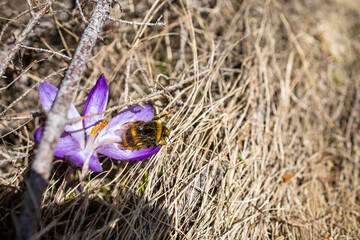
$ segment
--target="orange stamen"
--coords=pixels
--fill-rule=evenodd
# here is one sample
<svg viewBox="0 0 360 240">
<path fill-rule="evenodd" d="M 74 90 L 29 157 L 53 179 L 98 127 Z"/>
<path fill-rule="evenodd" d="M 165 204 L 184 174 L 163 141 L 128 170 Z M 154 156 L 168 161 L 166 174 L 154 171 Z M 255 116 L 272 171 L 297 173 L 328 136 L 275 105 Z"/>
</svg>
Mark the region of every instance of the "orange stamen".
<svg viewBox="0 0 360 240">
<path fill-rule="evenodd" d="M 111 144 L 115 142 L 115 140 L 112 140 L 104 144 L 97 148 L 99 149 L 105 147 L 107 145 Z"/>
<path fill-rule="evenodd" d="M 91 132 L 91 136 L 93 137 L 102 129 L 107 126 L 107 124 L 105 120 L 103 120 L 103 121 L 99 123 L 94 127 L 93 128 Z"/>
</svg>

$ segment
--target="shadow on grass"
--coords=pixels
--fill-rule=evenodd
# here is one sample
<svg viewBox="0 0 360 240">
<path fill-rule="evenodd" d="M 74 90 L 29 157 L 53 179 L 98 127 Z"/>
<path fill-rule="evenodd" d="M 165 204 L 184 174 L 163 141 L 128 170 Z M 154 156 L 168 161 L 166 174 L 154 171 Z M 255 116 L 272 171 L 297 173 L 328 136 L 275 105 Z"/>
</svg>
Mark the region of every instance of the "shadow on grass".
<svg viewBox="0 0 360 240">
<path fill-rule="evenodd" d="M 60 193 L 60 191 L 66 191 L 69 193 L 69 189 L 75 189 L 75 181 L 69 181 L 69 177 L 74 180 L 75 171 L 66 164 L 58 163 L 54 165 L 56 171 L 55 176 L 59 181 L 51 186 L 44 195 L 46 199 L 43 203 L 41 209 L 41 222 L 33 239 L 62 239 L 66 238 L 73 239 L 167 239 L 172 225 L 171 218 L 166 210 L 153 207 L 154 204 L 146 201 L 138 189 L 132 190 L 126 185 L 119 188 L 112 185 L 106 189 L 102 187 L 92 188 L 88 188 L 81 193 L 75 191 L 69 194 Z M 21 201 L 24 190 L 10 188 L 6 188 L 7 194 L 2 193 L 1 206 L 0 211 L 1 215 L 0 222 L 0 239 L 15 239 L 16 235 L 16 230 L 21 228 L 17 225 L 23 205 Z M 101 179 L 100 175 L 95 173 L 91 175 L 92 181 L 98 181 L 100 187 L 107 184 L 107 180 Z M 107 177 L 113 177 L 111 172 Z M 56 176 L 58 172 L 63 174 Z M 56 197 L 59 195 L 63 196 L 60 198 Z"/>
</svg>

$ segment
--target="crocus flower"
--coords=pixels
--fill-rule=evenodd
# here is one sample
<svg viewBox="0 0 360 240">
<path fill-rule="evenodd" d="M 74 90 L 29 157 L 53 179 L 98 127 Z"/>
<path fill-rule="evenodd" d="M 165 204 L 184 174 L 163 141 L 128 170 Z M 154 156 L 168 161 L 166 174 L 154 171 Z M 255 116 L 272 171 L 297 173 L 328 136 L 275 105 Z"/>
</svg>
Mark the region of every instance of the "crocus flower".
<svg viewBox="0 0 360 240">
<path fill-rule="evenodd" d="M 83 166 L 86 161 L 90 170 L 99 172 L 103 170 L 99 162 L 98 153 L 102 154 L 114 159 L 130 161 L 133 160 L 141 160 L 151 156 L 159 151 L 160 146 L 149 148 L 145 148 L 138 150 L 130 150 L 122 148 L 119 143 L 122 139 L 121 132 L 129 125 L 127 123 L 141 120 L 147 122 L 151 121 L 154 116 L 154 111 L 152 107 L 147 105 L 131 107 L 118 113 L 108 124 L 103 120 L 105 114 L 99 114 L 65 126 L 65 131 L 61 136 L 56 145 L 54 155 L 60 158 L 67 158 L 76 165 Z M 90 92 L 84 107 L 83 115 L 86 116 L 104 111 L 106 108 L 108 97 L 108 87 L 106 81 L 105 76 L 102 74 L 95 85 Z M 39 94 L 42 105 L 46 111 L 50 110 L 57 94 L 58 89 L 50 83 L 45 82 L 39 85 Z M 72 103 L 68 112 L 68 119 L 78 118 L 81 117 Z M 36 131 L 34 135 L 36 142 L 39 144 L 44 128 L 40 127 Z"/>
</svg>

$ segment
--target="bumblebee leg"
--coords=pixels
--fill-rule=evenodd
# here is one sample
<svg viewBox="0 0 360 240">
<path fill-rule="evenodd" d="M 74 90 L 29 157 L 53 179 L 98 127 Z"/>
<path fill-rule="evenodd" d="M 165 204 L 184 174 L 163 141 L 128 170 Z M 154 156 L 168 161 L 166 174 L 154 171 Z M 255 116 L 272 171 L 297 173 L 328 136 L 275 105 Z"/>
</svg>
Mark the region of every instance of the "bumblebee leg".
<svg viewBox="0 0 360 240">
<path fill-rule="evenodd" d="M 137 143 L 135 147 L 133 147 L 133 150 L 139 150 L 143 148 L 143 147 L 142 143 Z"/>
<path fill-rule="evenodd" d="M 159 144 L 160 145 L 167 145 L 167 143 L 164 139 L 160 139 Z"/>
<path fill-rule="evenodd" d="M 161 114 L 154 116 L 152 120 L 157 120 L 164 117 L 168 115 L 170 113 L 165 113 Z"/>
</svg>

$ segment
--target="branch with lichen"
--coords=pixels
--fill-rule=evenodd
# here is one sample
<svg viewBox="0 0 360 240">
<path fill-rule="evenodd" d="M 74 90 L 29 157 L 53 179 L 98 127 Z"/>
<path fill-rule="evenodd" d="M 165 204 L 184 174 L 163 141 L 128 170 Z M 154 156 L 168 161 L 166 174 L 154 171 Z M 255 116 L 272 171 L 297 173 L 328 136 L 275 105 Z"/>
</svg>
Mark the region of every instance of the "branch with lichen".
<svg viewBox="0 0 360 240">
<path fill-rule="evenodd" d="M 30 239 L 35 233 L 40 216 L 40 206 L 43 192 L 46 188 L 50 174 L 55 147 L 58 140 L 64 129 L 67 119 L 67 113 L 79 83 L 80 79 L 93 48 L 104 23 L 107 18 L 111 1 L 107 0 L 99 0 L 96 5 L 90 18 L 89 23 L 82 36 L 73 58 L 66 72 L 52 108 L 49 112 L 44 131 L 44 135 L 39 144 L 37 153 L 31 169 L 30 178 L 27 184 L 27 191 L 25 195 L 23 212 L 20 218 L 20 231 L 18 234 L 18 239 Z"/>
<path fill-rule="evenodd" d="M 45 6 L 37 12 L 36 13 L 32 13 L 33 17 L 32 18 L 27 25 L 20 35 L 17 36 L 16 39 L 15 43 L 11 46 L 10 50 L 6 53 L 4 57 L 1 57 L 0 64 L 0 77 L 4 74 L 7 67 L 9 63 L 13 58 L 15 54 L 20 48 L 22 43 L 26 38 L 31 31 L 35 24 L 37 24 L 40 19 L 45 13 L 55 0 L 49 0 Z"/>
</svg>

